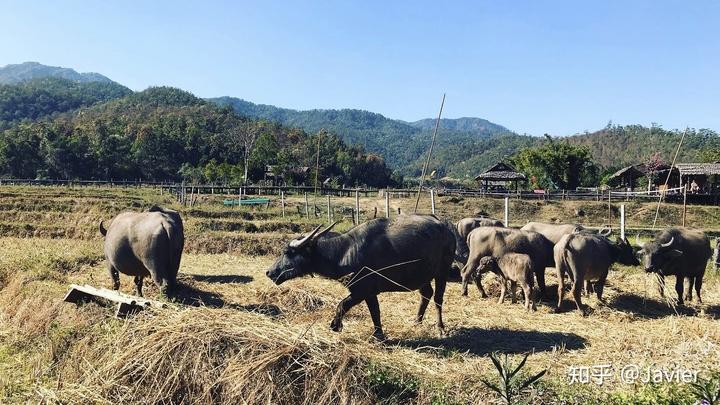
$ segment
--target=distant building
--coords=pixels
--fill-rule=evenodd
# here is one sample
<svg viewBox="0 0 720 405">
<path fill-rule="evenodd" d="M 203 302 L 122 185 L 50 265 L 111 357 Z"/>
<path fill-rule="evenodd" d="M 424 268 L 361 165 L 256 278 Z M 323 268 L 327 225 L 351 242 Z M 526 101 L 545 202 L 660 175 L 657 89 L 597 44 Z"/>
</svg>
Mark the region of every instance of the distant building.
<svg viewBox="0 0 720 405">
<path fill-rule="evenodd" d="M 288 180 L 289 180 L 293 183 L 305 183 L 308 177 L 310 171 L 310 167 L 303 166 L 301 167 L 294 167 L 289 169 L 285 173 L 281 172 L 280 168 L 274 165 L 265 165 L 264 182 L 267 185 L 277 186 L 286 185 Z M 289 174 L 293 179 L 289 179 L 284 178 Z"/>
<path fill-rule="evenodd" d="M 508 183 L 514 183 L 516 191 L 518 188 L 518 182 L 527 180 L 526 175 L 517 171 L 514 167 L 509 164 L 502 162 L 500 162 L 487 169 L 477 176 L 476 175 L 475 179 L 480 187 L 486 190 L 490 190 L 499 186 L 498 182 L 501 183 L 504 190 L 509 190 Z"/>
</svg>

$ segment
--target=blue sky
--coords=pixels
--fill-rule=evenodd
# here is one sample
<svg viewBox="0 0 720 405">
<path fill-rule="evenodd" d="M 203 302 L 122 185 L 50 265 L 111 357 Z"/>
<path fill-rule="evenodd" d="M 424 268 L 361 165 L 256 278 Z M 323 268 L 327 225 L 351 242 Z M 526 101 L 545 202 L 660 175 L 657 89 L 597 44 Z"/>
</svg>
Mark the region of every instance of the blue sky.
<svg viewBox="0 0 720 405">
<path fill-rule="evenodd" d="M 204 97 L 228 95 L 289 108 L 361 108 L 408 121 L 435 116 L 443 92 L 448 93 L 444 117 L 478 116 L 496 122 L 520 133 L 565 135 L 604 127 L 609 120 L 619 124 L 656 122 L 668 129 L 689 127 L 720 129 L 720 1 L 465 1 L 461 2 L 385 1 L 205 1 L 201 2 L 167 1 L 0 1 L 0 65 L 30 61 L 101 73 L 137 91 L 152 85 L 174 85 Z"/>
</svg>

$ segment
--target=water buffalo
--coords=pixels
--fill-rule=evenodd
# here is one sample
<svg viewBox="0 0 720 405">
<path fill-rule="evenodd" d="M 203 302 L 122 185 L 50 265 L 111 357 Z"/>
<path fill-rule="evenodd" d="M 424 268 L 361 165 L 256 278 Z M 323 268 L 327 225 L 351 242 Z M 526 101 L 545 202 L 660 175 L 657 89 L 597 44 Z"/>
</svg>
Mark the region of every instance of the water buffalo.
<svg viewBox="0 0 720 405">
<path fill-rule="evenodd" d="M 137 294 L 142 296 L 143 277 L 150 276 L 158 287 L 165 293 L 171 293 L 175 286 L 184 243 L 184 233 L 182 219 L 177 211 L 154 206 L 146 212 L 124 212 L 119 214 L 111 220 L 106 230 L 102 220 L 99 225 L 100 233 L 105 237 L 104 248 L 109 273 L 113 283 L 113 290 L 119 290 L 119 272 L 134 277 Z"/>
<path fill-rule="evenodd" d="M 632 247 L 628 240 L 618 238 L 615 243 L 602 236 L 593 233 L 581 232 L 564 235 L 554 247 L 554 258 L 556 266 L 558 281 L 558 302 L 556 312 L 560 309 L 564 291 L 564 277 L 566 273 L 573 284 L 572 291 L 577 308 L 583 314 L 581 294 L 585 281 L 588 293 L 593 289 L 602 303 L 602 294 L 610 266 L 615 262 L 628 265 L 640 265 L 639 261 L 635 255 Z"/>
<path fill-rule="evenodd" d="M 308 274 L 316 274 L 329 278 L 343 281 L 350 293 L 337 307 L 336 314 L 330 326 L 333 331 L 341 331 L 343 315 L 351 308 L 364 300 L 368 307 L 374 326 L 374 336 L 380 340 L 384 339 L 377 296 L 380 292 L 420 290 L 421 300 L 416 320 L 421 322 L 430 300 L 433 296 L 437 311 L 438 329 L 444 334 L 442 311 L 443 297 L 455 250 L 455 239 L 451 231 L 443 222 L 432 216 L 412 215 L 402 215 L 393 220 L 383 218 L 371 220 L 335 237 L 329 238 L 322 237 L 333 225 L 319 232 L 320 226 L 307 236 L 291 241 L 282 254 L 266 273 L 271 280 L 278 285 L 288 280 Z M 435 284 L 434 297 L 431 282 L 434 278 Z"/>
<path fill-rule="evenodd" d="M 480 274 L 491 271 L 501 277 L 502 281 L 501 286 L 501 294 L 498 303 L 503 303 L 507 288 L 507 281 L 510 280 L 510 287 L 512 303 L 516 303 L 516 289 L 519 284 L 524 294 L 524 306 L 527 311 L 536 310 L 536 306 L 532 298 L 533 278 L 533 266 L 532 259 L 527 254 L 507 253 L 497 259 L 490 256 L 482 257 L 477 268 L 477 275 L 474 277 L 477 284 L 480 279 Z"/>
<path fill-rule="evenodd" d="M 462 271 L 462 287 L 463 295 L 467 295 L 467 286 L 470 274 L 475 271 L 481 258 L 485 256 L 500 257 L 506 253 L 521 253 L 529 255 L 532 259 L 534 272 L 536 276 L 541 297 L 545 296 L 545 267 L 554 267 L 553 252 L 553 243 L 539 233 L 508 228 L 488 227 L 481 227 L 472 231 L 468 237 L 468 243 L 470 251 L 468 261 Z M 487 297 L 478 280 L 478 287 L 482 297 Z"/>
<path fill-rule="evenodd" d="M 463 265 L 466 263 L 469 252 L 469 249 L 467 243 L 467 237 L 471 231 L 479 227 L 486 226 L 504 227 L 503 222 L 496 219 L 485 217 L 468 217 L 460 220 L 454 225 L 456 234 L 456 260 Z"/>
<path fill-rule="evenodd" d="M 576 224 L 552 224 L 537 222 L 529 222 L 520 229 L 522 230 L 533 231 L 541 234 L 551 241 L 553 244 L 557 244 L 563 235 L 585 231 L 589 231 L 584 226 Z M 613 231 L 611 229 L 606 227 L 598 231 L 598 235 L 607 236 Z"/>
<path fill-rule="evenodd" d="M 642 249 L 645 271 L 655 273 L 661 278 L 661 294 L 664 293 L 664 277 L 668 275 L 676 275 L 676 289 L 678 296 L 678 304 L 682 305 L 684 300 L 692 301 L 692 292 L 693 284 L 697 294 L 698 302 L 702 302 L 701 293 L 702 282 L 708 260 L 712 254 L 709 238 L 701 231 L 688 229 L 680 227 L 672 227 L 660 233 L 652 242 L 641 243 L 637 237 L 638 244 Z M 683 279 L 688 279 L 689 285 L 688 289 L 684 295 Z"/>
</svg>

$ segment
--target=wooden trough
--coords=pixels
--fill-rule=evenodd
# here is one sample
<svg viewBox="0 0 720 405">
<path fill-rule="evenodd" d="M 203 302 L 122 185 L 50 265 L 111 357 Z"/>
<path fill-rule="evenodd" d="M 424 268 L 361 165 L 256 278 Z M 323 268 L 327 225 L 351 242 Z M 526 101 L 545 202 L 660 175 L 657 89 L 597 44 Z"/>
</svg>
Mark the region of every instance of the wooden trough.
<svg viewBox="0 0 720 405">
<path fill-rule="evenodd" d="M 158 301 L 146 299 L 142 297 L 121 293 L 121 292 L 104 288 L 96 288 L 87 284 L 83 285 L 71 284 L 70 289 L 66 295 L 64 301 L 78 304 L 92 300 L 97 301 L 101 299 L 117 303 L 117 307 L 115 316 L 123 318 L 130 314 L 136 313 L 143 309 L 151 307 L 160 308 L 164 308 L 168 305 Z"/>
</svg>

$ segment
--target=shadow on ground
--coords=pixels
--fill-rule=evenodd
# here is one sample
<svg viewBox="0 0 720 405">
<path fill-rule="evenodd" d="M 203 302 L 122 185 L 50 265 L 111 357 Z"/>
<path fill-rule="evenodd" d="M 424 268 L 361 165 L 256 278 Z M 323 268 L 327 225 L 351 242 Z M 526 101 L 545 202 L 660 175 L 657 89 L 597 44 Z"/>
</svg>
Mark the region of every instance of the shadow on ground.
<svg viewBox="0 0 720 405">
<path fill-rule="evenodd" d="M 219 308 L 234 309 L 243 311 L 254 312 L 273 317 L 277 317 L 283 314 L 282 310 L 278 306 L 271 304 L 251 304 L 243 305 L 225 301 L 221 295 L 213 292 L 201 290 L 185 282 L 179 282 L 177 291 L 172 300 L 180 304 L 191 306 L 204 306 L 212 308 Z"/>
<path fill-rule="evenodd" d="M 245 284 L 253 281 L 255 279 L 251 276 L 237 275 L 202 275 L 191 274 L 183 276 L 190 279 L 194 281 L 212 283 L 234 283 Z"/>
<path fill-rule="evenodd" d="M 583 337 L 572 333 L 529 331 L 504 329 L 461 328 L 451 332 L 450 336 L 443 338 L 436 338 L 401 340 L 388 340 L 387 344 L 406 347 L 421 351 L 433 351 L 442 356 L 451 355 L 455 352 L 467 352 L 471 354 L 480 356 L 495 352 L 510 354 L 544 351 L 550 351 L 557 347 L 563 347 L 567 350 L 575 350 L 584 348 L 587 342 Z"/>
<path fill-rule="evenodd" d="M 699 312 L 695 302 L 679 307 L 673 307 L 667 302 L 653 298 L 645 297 L 630 293 L 624 292 L 615 296 L 608 302 L 608 306 L 616 310 L 631 313 L 636 316 L 651 319 L 656 319 L 674 315 L 697 316 Z M 716 317 L 720 312 L 720 307 L 716 306 L 710 306 L 705 311 Z"/>
</svg>

